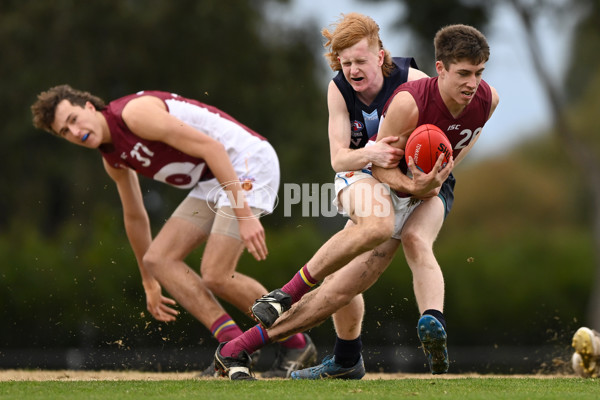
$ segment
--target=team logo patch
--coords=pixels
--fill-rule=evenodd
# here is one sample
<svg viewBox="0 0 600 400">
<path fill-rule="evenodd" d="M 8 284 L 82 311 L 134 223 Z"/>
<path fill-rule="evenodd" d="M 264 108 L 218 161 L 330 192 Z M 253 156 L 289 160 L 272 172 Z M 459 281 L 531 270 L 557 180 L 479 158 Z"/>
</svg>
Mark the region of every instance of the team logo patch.
<svg viewBox="0 0 600 400">
<path fill-rule="evenodd" d="M 363 130 L 364 129 L 364 125 L 359 121 L 358 120 L 354 120 L 351 124 L 351 130 L 354 132 L 359 132 Z"/>
<path fill-rule="evenodd" d="M 350 177 L 354 176 L 354 172 L 352 171 L 353 172 L 349 172 L 344 175 L 348 178 L 352 178 Z"/>
<path fill-rule="evenodd" d="M 251 216 L 243 217 L 238 218 L 233 210 L 229 212 L 225 209 L 216 207 L 219 199 L 223 196 L 223 199 L 227 198 L 232 209 L 241 208 L 243 208 L 246 201 L 250 204 L 258 204 L 273 205 L 273 209 L 277 207 L 278 203 L 277 192 L 267 185 L 260 185 L 254 187 L 256 179 L 250 176 L 244 175 L 235 180 L 216 185 L 207 193 L 207 204 L 211 210 L 215 213 L 219 212 L 219 214 L 232 219 L 247 219 L 258 218 L 271 212 L 257 207 Z M 233 186 L 241 184 L 244 191 L 238 191 L 235 197 L 231 192 Z"/>
<path fill-rule="evenodd" d="M 255 180 L 254 178 L 246 176 L 242 176 L 239 178 L 241 183 L 242 188 L 246 191 L 250 191 L 253 187 L 253 183 Z"/>
</svg>

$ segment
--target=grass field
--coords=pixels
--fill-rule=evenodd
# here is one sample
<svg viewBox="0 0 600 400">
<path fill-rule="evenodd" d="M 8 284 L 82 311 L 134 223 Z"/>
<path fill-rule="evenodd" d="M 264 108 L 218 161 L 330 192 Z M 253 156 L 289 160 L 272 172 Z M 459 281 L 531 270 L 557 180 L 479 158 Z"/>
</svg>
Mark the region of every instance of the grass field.
<svg viewBox="0 0 600 400">
<path fill-rule="evenodd" d="M 96 373 L 79 376 L 64 372 L 49 378 L 19 374 L 12 380 L 4 374 L 0 383 L 0 398 L 25 400 L 34 399 L 79 399 L 102 400 L 129 399 L 186 399 L 253 400 L 305 399 L 309 400 L 328 399 L 445 399 L 509 399 L 513 400 L 528 399 L 598 399 L 600 391 L 598 380 L 559 376 L 463 376 L 457 375 L 434 378 L 421 376 L 414 378 L 407 375 L 398 378 L 393 375 L 385 376 L 372 376 L 360 381 L 298 381 L 275 379 L 250 382 L 232 382 L 225 379 L 195 379 L 192 374 L 153 374 L 145 377 Z"/>
</svg>

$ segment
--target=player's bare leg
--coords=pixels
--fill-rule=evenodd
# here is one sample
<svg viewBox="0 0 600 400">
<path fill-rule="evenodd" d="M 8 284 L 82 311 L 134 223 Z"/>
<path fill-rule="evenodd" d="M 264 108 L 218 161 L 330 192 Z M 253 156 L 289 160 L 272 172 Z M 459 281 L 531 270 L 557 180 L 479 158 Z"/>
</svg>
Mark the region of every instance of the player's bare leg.
<svg viewBox="0 0 600 400">
<path fill-rule="evenodd" d="M 188 256 L 190 252 L 206 240 L 207 236 L 206 232 L 187 220 L 180 218 L 172 217 L 165 224 L 150 246 L 144 258 L 144 264 L 167 292 L 185 309 L 208 328 L 225 312 L 204 283 L 201 277 L 183 261 Z"/>
<path fill-rule="evenodd" d="M 323 359 L 322 363 L 314 367 L 296 371 L 291 374 L 292 379 L 321 379 L 325 377 L 334 377 L 338 379 L 361 379 L 365 373 L 362 351 L 361 331 L 364 312 L 364 300 L 362 294 L 358 294 L 345 306 L 336 311 L 332 316 L 336 332 L 336 338 L 333 356 L 328 356 Z M 379 247 L 379 251 L 384 249 L 388 256 L 384 257 L 371 257 L 370 262 L 382 264 L 376 268 L 384 271 L 390 263 L 400 243 L 398 240 L 392 239 Z M 345 268 L 342 269 L 326 278 L 325 283 L 329 280 L 335 281 L 338 274 L 345 274 Z"/>
<path fill-rule="evenodd" d="M 256 299 L 267 293 L 267 289 L 255 279 L 236 271 L 238 262 L 244 248 L 243 243 L 239 239 L 226 235 L 213 233 L 209 237 L 203 253 L 201 267 L 201 274 L 207 287 L 218 297 L 226 301 L 245 313 L 249 314 L 250 308 Z"/>
<path fill-rule="evenodd" d="M 244 248 L 242 241 L 234 236 L 237 232 L 237 224 L 230 218 L 223 218 L 223 214 L 219 214 L 215 219 L 212 229 L 204 250 L 201 267 L 201 274 L 206 286 L 218 297 L 230 303 L 245 313 L 250 314 L 250 308 L 256 299 L 268 292 L 259 282 L 252 278 L 236 271 L 238 262 Z M 279 344 L 276 358 L 270 369 L 264 373 L 262 377 L 288 377 L 293 370 L 313 365 L 317 360 L 317 351 L 309 335 L 299 333 L 283 340 Z M 225 215 L 232 215 L 233 211 L 225 211 Z M 258 353 L 253 353 L 252 358 Z"/>
<path fill-rule="evenodd" d="M 415 209 L 404 225 L 401 235 L 401 239 L 405 256 L 408 264 L 412 271 L 414 292 L 420 313 L 428 309 L 435 309 L 443 311 L 444 299 L 444 280 L 442 272 L 433 252 L 433 244 L 442 226 L 444 219 L 444 210 L 442 202 L 438 196 L 425 201 Z"/>
<path fill-rule="evenodd" d="M 444 296 L 444 281 L 442 272 L 433 252 L 433 244 L 443 223 L 444 215 L 444 209 L 442 201 L 439 197 L 434 197 L 425 201 L 415 209 L 405 224 L 401 235 L 405 256 L 413 275 L 413 284 L 415 295 L 421 316 L 417 325 L 417 332 L 433 374 L 442 374 L 448 371 L 449 365 L 445 319 L 443 314 Z"/>
<path fill-rule="evenodd" d="M 351 340 L 357 338 L 361 333 L 364 314 L 364 300 L 361 293 L 354 297 L 349 304 L 337 310 L 332 316 L 337 336 L 342 339 L 347 340 Z M 395 239 L 390 239 L 375 250 L 381 256 L 375 257 L 372 255 L 369 260 L 371 269 L 375 263 L 375 269 L 383 271 L 389 266 L 397 250 L 400 245 L 400 241 Z M 329 276 L 326 280 L 335 280 L 338 273 L 345 273 L 343 269 Z"/>
<path fill-rule="evenodd" d="M 361 335 L 362 324 L 364 315 L 364 300 L 362 294 L 359 294 L 352 299 L 349 304 L 336 311 L 332 316 L 332 318 L 337 337 L 344 340 L 353 340 L 357 338 Z"/>
<path fill-rule="evenodd" d="M 295 332 L 303 331 L 318 325 L 331 316 L 338 310 L 350 304 L 356 296 L 363 292 L 373 285 L 385 270 L 394 256 L 395 250 L 398 246 L 398 240 L 389 239 L 372 251 L 363 253 L 341 269 L 329 279 L 325 280 L 321 286 L 305 295 L 299 302 L 293 305 L 289 311 L 284 313 L 268 331 L 269 337 L 274 340 L 287 336 Z M 346 310 L 358 310 L 355 306 Z M 358 317 L 354 316 L 348 319 L 358 320 Z"/>
<path fill-rule="evenodd" d="M 370 287 L 379 277 L 383 272 L 390 261 L 380 262 L 375 260 L 393 257 L 393 252 L 386 251 L 387 242 L 372 251 L 364 253 L 344 267 L 333 276 L 325 280 L 321 286 L 305 295 L 300 301 L 294 304 L 290 310 L 284 313 L 266 333 L 269 340 L 274 341 L 297 332 L 302 332 L 321 323 L 331 316 L 336 310 L 351 303 L 357 295 Z M 346 374 L 345 379 L 360 379 L 365 374 L 364 365 L 361 358 L 354 368 L 348 368 L 341 372 Z M 329 359 L 329 364 L 326 359 L 322 365 L 313 368 L 319 370 L 327 367 L 323 374 L 328 374 L 334 359 Z M 316 371 L 310 375 L 321 376 L 320 372 Z M 291 377 L 295 378 L 296 371 L 291 373 Z M 361 310 L 354 307 L 347 310 Z"/>
<path fill-rule="evenodd" d="M 332 236 L 315 254 L 307 263 L 307 267 L 311 275 L 319 281 L 331 274 L 350 262 L 357 256 L 376 247 L 387 240 L 392 236 L 394 227 L 394 212 L 390 195 L 380 182 L 372 178 L 359 180 L 340 193 L 340 201 L 352 220 L 346 224 L 344 229 Z"/>
<path fill-rule="evenodd" d="M 345 228 L 330 238 L 313 256 L 294 278 L 283 287 L 272 292 L 257 301 L 251 309 L 255 317 L 264 327 L 270 327 L 278 317 L 312 288 L 315 284 L 346 265 L 359 255 L 369 251 L 389 239 L 393 235 L 395 216 L 389 190 L 374 178 L 370 177 L 358 181 L 349 186 L 340 193 L 339 200 L 352 219 Z"/>
<path fill-rule="evenodd" d="M 347 305 L 359 294 L 370 287 L 381 275 L 393 257 L 398 245 L 396 240 L 388 238 L 388 241 L 373 250 L 360 255 L 330 278 L 325 280 L 321 286 L 313 291 L 308 293 L 288 311 L 283 314 L 268 331 L 258 325 L 248 330 L 241 336 L 229 342 L 215 353 L 216 365 L 220 362 L 227 364 L 227 360 L 236 358 L 244 351 L 251 353 L 261 348 L 266 344 L 289 336 L 298 332 L 302 332 L 319 324 L 328 318 L 338 309 Z M 358 370 L 356 379 L 360 379 L 364 373 L 364 366 L 362 370 Z"/>
</svg>

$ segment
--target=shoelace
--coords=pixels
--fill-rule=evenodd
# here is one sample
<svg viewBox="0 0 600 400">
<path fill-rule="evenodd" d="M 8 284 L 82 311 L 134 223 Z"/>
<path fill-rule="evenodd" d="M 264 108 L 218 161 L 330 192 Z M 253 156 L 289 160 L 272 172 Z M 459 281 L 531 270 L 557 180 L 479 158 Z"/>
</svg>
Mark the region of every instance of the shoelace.
<svg viewBox="0 0 600 400">
<path fill-rule="evenodd" d="M 326 369 L 328 367 L 333 364 L 334 364 L 334 360 L 332 356 L 327 356 L 329 357 L 325 358 L 321 364 L 311 368 L 312 371 L 319 372 Z"/>
</svg>

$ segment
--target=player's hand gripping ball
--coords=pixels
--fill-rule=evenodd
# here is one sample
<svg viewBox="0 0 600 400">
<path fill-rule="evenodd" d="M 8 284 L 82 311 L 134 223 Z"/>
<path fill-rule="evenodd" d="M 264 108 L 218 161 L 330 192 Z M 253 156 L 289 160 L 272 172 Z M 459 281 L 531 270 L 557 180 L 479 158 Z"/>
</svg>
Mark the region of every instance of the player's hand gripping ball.
<svg viewBox="0 0 600 400">
<path fill-rule="evenodd" d="M 429 173 L 433 168 L 440 154 L 444 154 L 442 168 L 448 163 L 452 154 L 452 147 L 448 139 L 442 130 L 436 126 L 431 124 L 425 124 L 418 127 L 412 132 L 407 141 L 405 148 L 405 158 L 408 164 L 408 158 L 412 157 L 416 166 L 425 173 Z"/>
</svg>

